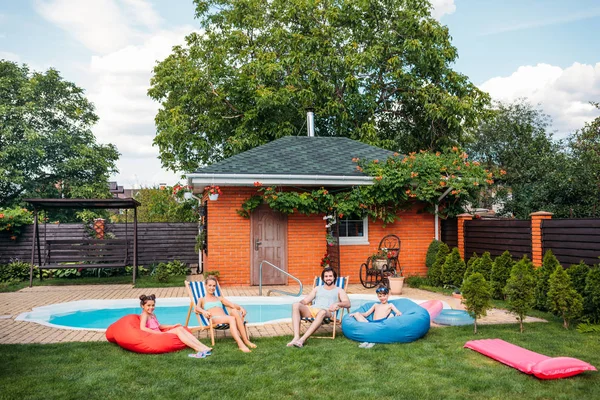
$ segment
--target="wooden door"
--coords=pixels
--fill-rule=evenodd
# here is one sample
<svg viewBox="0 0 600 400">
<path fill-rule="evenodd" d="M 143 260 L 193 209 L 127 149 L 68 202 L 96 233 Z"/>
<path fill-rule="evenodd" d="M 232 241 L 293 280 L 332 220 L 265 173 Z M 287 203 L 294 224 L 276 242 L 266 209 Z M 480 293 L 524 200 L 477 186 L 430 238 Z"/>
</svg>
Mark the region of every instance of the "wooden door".
<svg viewBox="0 0 600 400">
<path fill-rule="evenodd" d="M 267 261 L 287 272 L 287 216 L 281 213 L 274 211 L 266 205 L 261 205 L 251 214 L 251 231 L 252 271 L 251 280 L 253 285 L 259 285 L 259 268 L 260 264 L 263 260 Z M 287 276 L 279 271 L 271 267 L 267 264 L 264 264 L 262 274 L 262 285 L 283 285 L 287 283 Z"/>
</svg>

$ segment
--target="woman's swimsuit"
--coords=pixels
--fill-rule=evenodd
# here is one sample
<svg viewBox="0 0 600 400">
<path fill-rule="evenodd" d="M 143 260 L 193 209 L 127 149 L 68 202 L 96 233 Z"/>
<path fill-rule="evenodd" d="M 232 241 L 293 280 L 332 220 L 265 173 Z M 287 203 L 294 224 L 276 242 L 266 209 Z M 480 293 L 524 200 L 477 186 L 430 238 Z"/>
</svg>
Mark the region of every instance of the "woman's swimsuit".
<svg viewBox="0 0 600 400">
<path fill-rule="evenodd" d="M 153 330 L 161 332 L 160 331 L 160 325 L 155 315 L 150 315 L 152 316 L 149 316 L 146 323 L 146 327 Z"/>
<path fill-rule="evenodd" d="M 205 302 L 204 306 L 204 310 L 208 310 L 215 307 L 219 307 L 222 308 L 222 302 L 219 300 L 215 301 L 209 302 Z"/>
</svg>

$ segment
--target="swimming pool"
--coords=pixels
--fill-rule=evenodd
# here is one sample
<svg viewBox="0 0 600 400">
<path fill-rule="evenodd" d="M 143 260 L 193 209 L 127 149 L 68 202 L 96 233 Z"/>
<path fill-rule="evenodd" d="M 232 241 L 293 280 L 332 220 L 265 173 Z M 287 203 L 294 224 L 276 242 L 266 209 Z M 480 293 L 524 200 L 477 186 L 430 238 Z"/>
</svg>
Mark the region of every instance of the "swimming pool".
<svg viewBox="0 0 600 400">
<path fill-rule="evenodd" d="M 141 310 L 138 299 L 119 299 L 115 300 L 87 300 L 56 304 L 35 308 L 30 312 L 22 313 L 15 320 L 33 322 L 52 327 L 69 329 L 103 331 L 111 324 L 120 318 L 128 314 L 140 314 Z M 299 301 L 298 297 L 281 296 L 273 297 L 241 297 L 231 296 L 227 299 L 243 306 L 248 312 L 246 318 L 249 325 L 260 325 L 268 323 L 287 322 L 291 321 L 291 313 L 292 303 Z M 169 324 L 184 323 L 189 309 L 189 298 L 161 298 L 157 299 L 156 315 L 161 324 Z M 357 309 L 366 303 L 373 302 L 377 300 L 375 295 L 349 295 L 352 304 L 351 312 Z M 189 327 L 198 326 L 197 320 L 192 314 Z M 390 296 L 390 299 L 401 298 L 398 296 Z M 446 303 L 443 308 L 450 308 Z M 412 300 L 418 303 L 423 302 L 418 300 Z"/>
</svg>

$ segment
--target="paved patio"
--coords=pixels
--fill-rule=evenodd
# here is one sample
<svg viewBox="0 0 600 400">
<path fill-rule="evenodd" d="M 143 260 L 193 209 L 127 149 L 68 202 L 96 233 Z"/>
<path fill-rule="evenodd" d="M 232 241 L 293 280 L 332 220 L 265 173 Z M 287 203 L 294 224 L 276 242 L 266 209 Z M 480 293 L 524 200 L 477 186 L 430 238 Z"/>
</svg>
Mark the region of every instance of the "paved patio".
<svg viewBox="0 0 600 400">
<path fill-rule="evenodd" d="M 12 293 L 0 293 L 0 344 L 8 344 L 106 341 L 104 332 L 62 329 L 53 328 L 30 322 L 14 321 L 20 313 L 30 311 L 34 307 L 87 299 L 136 299 L 142 294 L 155 293 L 159 301 L 158 305 L 160 308 L 160 298 L 173 297 L 188 297 L 184 286 L 175 288 L 137 289 L 128 284 L 126 285 L 45 286 L 28 288 Z M 292 336 L 291 322 L 248 327 L 252 337 Z M 404 287 L 402 296 L 417 300 L 425 300 L 436 299 L 446 301 L 452 308 L 462 309 L 460 301 L 450 296 Z M 493 309 L 488 311 L 488 315 L 477 323 L 485 324 L 517 323 L 515 317 L 502 310 Z M 222 287 L 225 296 L 258 296 L 258 287 Z M 365 289 L 359 284 L 350 284 L 348 290 L 349 294 L 374 294 L 374 289 Z M 298 292 L 298 286 L 288 286 L 263 288 L 263 294 L 271 288 Z M 228 337 L 228 331 L 216 331 L 216 337 Z M 544 320 L 528 317 L 525 322 L 539 322 Z M 200 333 L 200 339 L 208 339 L 208 333 Z M 304 287 L 304 293 L 310 292 L 310 287 Z M 320 329 L 331 331 L 331 327 L 326 326 Z"/>
</svg>

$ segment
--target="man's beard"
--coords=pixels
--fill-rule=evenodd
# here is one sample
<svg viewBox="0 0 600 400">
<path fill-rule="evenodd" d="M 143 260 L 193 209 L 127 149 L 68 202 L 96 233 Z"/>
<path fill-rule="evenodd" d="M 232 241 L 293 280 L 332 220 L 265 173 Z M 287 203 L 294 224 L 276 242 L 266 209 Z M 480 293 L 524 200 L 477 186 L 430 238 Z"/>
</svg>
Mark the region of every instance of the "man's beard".
<svg viewBox="0 0 600 400">
<path fill-rule="evenodd" d="M 324 281 L 327 286 L 331 286 L 334 285 L 335 281 L 336 280 L 331 280 L 331 282 Z"/>
</svg>

